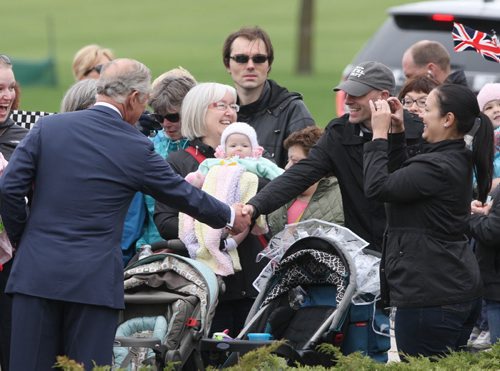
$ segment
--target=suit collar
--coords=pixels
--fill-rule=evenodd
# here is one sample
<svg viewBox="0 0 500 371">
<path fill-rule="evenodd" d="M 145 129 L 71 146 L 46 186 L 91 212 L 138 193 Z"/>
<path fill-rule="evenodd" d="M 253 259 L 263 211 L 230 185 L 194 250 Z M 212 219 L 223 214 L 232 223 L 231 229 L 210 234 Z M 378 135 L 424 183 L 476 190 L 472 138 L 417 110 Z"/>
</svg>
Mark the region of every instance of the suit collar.
<svg viewBox="0 0 500 371">
<path fill-rule="evenodd" d="M 113 107 L 112 106 L 108 104 L 103 102 L 98 102 L 100 103 L 97 103 L 93 106 L 90 109 L 99 111 L 104 112 L 123 120 L 121 113 L 120 113 L 116 107 L 111 108 Z"/>
</svg>

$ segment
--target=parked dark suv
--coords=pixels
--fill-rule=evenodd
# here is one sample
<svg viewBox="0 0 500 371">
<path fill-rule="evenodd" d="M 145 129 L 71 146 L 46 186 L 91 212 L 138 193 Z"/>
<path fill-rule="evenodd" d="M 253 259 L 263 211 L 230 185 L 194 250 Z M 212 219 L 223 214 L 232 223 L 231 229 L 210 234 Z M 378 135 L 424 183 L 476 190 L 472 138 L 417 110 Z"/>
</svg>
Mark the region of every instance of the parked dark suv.
<svg viewBox="0 0 500 371">
<path fill-rule="evenodd" d="M 342 78 L 345 79 L 356 64 L 360 62 L 372 60 L 382 62 L 392 69 L 394 73 L 398 90 L 405 81 L 405 77 L 402 71 L 401 62 L 404 51 L 414 43 L 420 40 L 434 40 L 443 44 L 450 52 L 452 69 L 464 69 L 468 83 L 472 90 L 476 92 L 487 82 L 500 82 L 500 64 L 486 60 L 480 55 L 471 50 L 458 53 L 453 50 L 452 31 L 454 22 L 461 23 L 471 28 L 485 32 L 492 35 L 492 29 L 497 31 L 500 38 L 500 0 L 492 1 L 456 0 L 444 1 L 425 1 L 388 8 L 389 17 L 385 22 L 344 70 Z M 341 115 L 344 110 L 344 95 L 340 91 L 337 95 L 337 114 Z"/>
</svg>

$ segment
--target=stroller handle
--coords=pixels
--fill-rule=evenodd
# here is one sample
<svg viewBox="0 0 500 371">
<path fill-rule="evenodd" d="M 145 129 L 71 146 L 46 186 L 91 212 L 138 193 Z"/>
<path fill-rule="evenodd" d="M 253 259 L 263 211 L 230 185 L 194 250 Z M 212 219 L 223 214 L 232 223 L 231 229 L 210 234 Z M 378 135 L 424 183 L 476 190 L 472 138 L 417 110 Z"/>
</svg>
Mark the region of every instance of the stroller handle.
<svg viewBox="0 0 500 371">
<path fill-rule="evenodd" d="M 151 244 L 151 249 L 153 252 L 161 250 L 166 249 L 170 250 L 175 253 L 184 253 L 186 252 L 186 248 L 183 242 L 179 239 L 171 239 L 173 240 L 155 242 Z"/>
</svg>

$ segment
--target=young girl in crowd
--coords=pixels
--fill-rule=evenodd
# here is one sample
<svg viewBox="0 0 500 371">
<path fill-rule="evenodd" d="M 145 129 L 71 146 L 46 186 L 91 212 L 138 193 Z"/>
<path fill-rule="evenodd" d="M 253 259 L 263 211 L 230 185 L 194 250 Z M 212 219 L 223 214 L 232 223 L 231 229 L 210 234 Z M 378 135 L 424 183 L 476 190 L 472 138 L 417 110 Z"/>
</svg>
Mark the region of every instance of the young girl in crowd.
<svg viewBox="0 0 500 371">
<path fill-rule="evenodd" d="M 473 215 L 471 219 L 471 232 L 476 242 L 475 251 L 478 261 L 484 286 L 482 312 L 472 333 L 468 343 L 472 348 L 479 349 L 489 348 L 500 337 L 500 300 L 499 289 L 500 277 L 496 272 L 500 258 L 500 254 L 496 253 L 493 247 L 498 240 L 493 239 L 496 232 L 490 228 L 497 228 L 499 211 L 497 199 L 494 212 L 488 216 L 480 217 L 488 214 L 491 203 L 485 204 L 475 199 L 471 204 Z M 495 150 L 493 169 L 493 178 L 490 197 L 498 199 L 498 195 L 500 180 L 500 83 L 487 83 L 479 92 L 477 98 L 480 110 L 490 118 L 494 130 Z M 493 319 L 493 329 L 490 331 L 489 317 Z"/>
<path fill-rule="evenodd" d="M 401 104 L 396 100 L 370 102 L 372 114 L 373 141 L 364 144 L 364 184 L 366 197 L 386 202 L 388 221 L 384 242 L 381 265 L 381 285 L 383 298 L 397 309 L 395 320 L 396 343 L 399 351 L 412 356 L 429 356 L 442 355 L 451 350 L 455 351 L 465 346 L 480 310 L 481 282 L 478 265 L 466 235 L 470 213 L 470 200 L 472 193 L 472 172 L 476 173 L 478 197 L 484 203 L 491 186 L 493 150 L 493 130 L 489 118 L 480 112 L 476 97 L 467 87 L 447 83 L 433 89 L 428 96 L 423 117 L 424 127 L 423 138 L 427 143 L 423 145 L 420 153 L 404 160 L 404 150 L 394 151 L 397 144 L 403 149 L 404 129 Z M 472 151 L 466 148 L 464 138 L 474 127 L 475 134 L 472 143 Z M 395 164 L 394 155 L 399 156 L 397 170 L 389 172 L 387 163 Z M 388 134 L 392 119 L 392 134 Z M 392 145 L 389 153 L 388 139 Z"/>
<path fill-rule="evenodd" d="M 470 231 L 477 243 L 475 251 L 479 266 L 483 283 L 483 294 L 486 316 L 489 329 L 488 333 L 478 345 L 482 345 L 486 347 L 497 342 L 500 338 L 500 275 L 497 270 L 500 265 L 500 196 L 496 195 L 492 202 L 484 203 L 474 200 L 471 204 L 471 209 L 472 213 L 470 221 Z M 475 341 L 472 346 L 478 348 Z M 480 335 L 477 339 L 481 339 Z"/>
<path fill-rule="evenodd" d="M 308 188 L 298 196 L 267 216 L 271 237 L 284 229 L 285 225 L 295 223 L 309 219 L 319 219 L 328 222 L 344 225 L 344 216 L 342 198 L 337 178 L 333 176 L 323 178 Z M 288 152 L 288 162 L 285 168 L 286 170 L 307 157 L 311 149 L 317 142 L 323 133 L 321 128 L 314 126 L 310 126 L 292 133 L 288 136 L 284 143 L 284 147 Z"/>
<path fill-rule="evenodd" d="M 196 172 L 189 173 L 186 177 L 187 181 L 221 200 L 231 204 L 248 201 L 257 191 L 259 177 L 271 180 L 285 171 L 269 160 L 262 157 L 263 147 L 258 145 L 256 131 L 246 123 L 237 122 L 231 124 L 223 131 L 220 144 L 217 148 L 215 154 L 216 158 L 208 158 L 203 161 Z M 191 257 L 203 262 L 213 269 L 215 273 L 224 276 L 230 275 L 242 269 L 236 249 L 238 245 L 235 238 L 227 237 L 221 240 L 223 231 L 214 229 L 197 221 L 185 214 L 180 214 L 179 225 L 179 237 L 185 244 Z M 262 234 L 267 232 L 267 226 L 263 217 L 257 220 L 253 233 Z M 242 234 L 248 234 L 248 230 Z"/>
<path fill-rule="evenodd" d="M 500 183 L 500 83 L 488 83 L 479 91 L 477 98 L 480 109 L 483 113 L 489 117 L 492 123 L 494 131 L 495 145 L 494 166 L 494 170 L 492 188 L 492 192 Z"/>
</svg>

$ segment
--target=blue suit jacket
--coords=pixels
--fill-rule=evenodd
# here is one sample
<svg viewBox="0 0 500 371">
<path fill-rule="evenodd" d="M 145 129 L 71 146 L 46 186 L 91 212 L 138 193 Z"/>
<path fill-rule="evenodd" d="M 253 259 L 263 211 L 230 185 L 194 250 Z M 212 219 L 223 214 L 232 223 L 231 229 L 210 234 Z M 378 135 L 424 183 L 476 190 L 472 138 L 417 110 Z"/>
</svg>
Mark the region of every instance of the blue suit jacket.
<svg viewBox="0 0 500 371">
<path fill-rule="evenodd" d="M 223 228 L 229 220 L 231 213 L 229 207 L 187 183 L 171 169 L 165 160 L 155 153 L 151 142 L 135 128 L 121 119 L 118 113 L 107 107 L 97 106 L 87 110 L 43 117 L 17 147 L 0 182 L 1 201 L 0 212 L 11 241 L 18 245 L 6 292 L 19 293 L 50 299 L 106 306 L 114 308 L 123 308 L 123 267 L 120 243 L 125 215 L 136 190 L 148 194 L 216 228 Z M 34 190 L 30 212 L 26 212 L 25 197 L 33 186 Z"/>
</svg>

